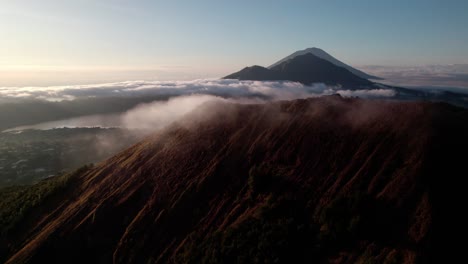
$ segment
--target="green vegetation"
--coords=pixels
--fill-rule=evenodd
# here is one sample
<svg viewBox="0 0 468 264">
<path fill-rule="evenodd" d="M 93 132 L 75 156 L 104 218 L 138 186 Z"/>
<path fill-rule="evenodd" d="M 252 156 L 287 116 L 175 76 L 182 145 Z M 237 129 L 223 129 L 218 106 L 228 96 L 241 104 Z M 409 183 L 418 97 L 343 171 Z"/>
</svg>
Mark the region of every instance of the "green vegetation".
<svg viewBox="0 0 468 264">
<path fill-rule="evenodd" d="M 249 218 L 237 225 L 215 232 L 207 237 L 200 234 L 192 234 L 190 241 L 186 244 L 182 252 L 177 255 L 175 262 L 180 263 L 290 263 L 296 263 L 303 259 L 311 259 L 316 253 L 316 228 L 308 223 L 297 205 L 297 201 L 284 197 L 276 199 L 269 196 L 268 202 L 260 208 L 257 215 Z"/>
<path fill-rule="evenodd" d="M 40 130 L 25 130 L 21 132 L 6 132 L 0 133 L 0 188 L 9 186 L 33 184 L 45 178 L 60 174 L 64 171 L 70 171 L 88 163 L 95 163 L 105 159 L 133 144 L 139 140 L 139 137 L 125 130 L 114 128 L 110 129 L 100 128 L 60 128 L 62 129 Z"/>
<path fill-rule="evenodd" d="M 361 256 L 357 259 L 356 264 L 376 264 L 380 263 L 387 264 L 393 264 L 402 263 L 403 261 L 403 256 L 401 252 L 402 251 L 394 250 L 390 251 L 389 253 L 385 255 L 381 255 L 379 251 L 372 250 L 372 249 L 368 247 Z"/>
<path fill-rule="evenodd" d="M 317 253 L 318 237 L 318 229 L 304 209 L 306 207 L 305 200 L 291 193 L 282 192 L 287 183 L 280 170 L 267 164 L 263 163 L 253 167 L 249 170 L 248 185 L 248 202 L 253 204 L 260 201 L 262 204 L 257 209 L 255 213 L 243 221 L 224 230 L 218 230 L 208 235 L 196 233 L 191 234 L 189 241 L 185 244 L 183 249 L 178 253 L 174 261 L 176 263 L 295 263 L 305 259 L 314 259 Z"/>
<path fill-rule="evenodd" d="M 280 170 L 266 164 L 261 164 L 251 168 L 249 172 L 247 198 L 248 205 L 257 207 L 255 213 L 243 220 L 224 229 L 213 232 L 192 233 L 173 261 L 177 263 L 303 263 L 328 262 L 328 257 L 340 254 L 340 250 L 356 246 L 356 241 L 365 241 L 374 234 L 370 234 L 365 230 L 373 230 L 372 224 L 375 201 L 365 192 L 355 192 L 339 196 L 326 204 L 316 208 L 309 195 L 282 176 Z M 400 259 L 395 252 L 380 259 L 372 255 L 370 251 L 366 251 L 358 260 L 363 263 L 375 263 L 375 261 L 394 263 Z M 238 198 L 235 202 L 242 202 Z"/>
<path fill-rule="evenodd" d="M 31 186 L 22 186 L 8 187 L 0 190 L 0 237 L 7 235 L 10 231 L 14 229 L 17 224 L 21 222 L 32 209 L 40 205 L 48 198 L 64 189 L 73 179 L 89 170 L 93 165 L 86 165 L 73 172 L 59 176 L 53 177 L 43 180 L 36 184 Z"/>
<path fill-rule="evenodd" d="M 392 251 L 394 252 L 390 252 L 386 257 L 383 264 L 395 264 L 402 263 L 403 260 L 401 252 L 397 251 Z"/>
<path fill-rule="evenodd" d="M 321 239 L 325 242 L 335 243 L 335 240 L 339 239 L 341 241 L 354 239 L 362 226 L 365 217 L 366 217 L 364 213 L 369 206 L 370 202 L 370 198 L 365 194 L 361 193 L 352 193 L 352 194 L 338 197 L 333 200 L 319 212 L 318 223 L 321 227 Z"/>
<path fill-rule="evenodd" d="M 266 165 L 262 164 L 263 165 L 252 167 L 249 172 L 248 184 L 250 189 L 253 193 L 257 193 L 262 191 L 266 189 L 271 181 L 272 177 L 267 168 Z"/>
<path fill-rule="evenodd" d="M 251 195 L 255 196 L 257 194 L 268 192 L 276 192 L 278 185 L 281 185 L 281 183 L 284 183 L 282 175 L 280 170 L 275 168 L 270 165 L 265 163 L 261 163 L 260 165 L 254 166 L 249 170 L 248 185 L 251 192 Z"/>
</svg>

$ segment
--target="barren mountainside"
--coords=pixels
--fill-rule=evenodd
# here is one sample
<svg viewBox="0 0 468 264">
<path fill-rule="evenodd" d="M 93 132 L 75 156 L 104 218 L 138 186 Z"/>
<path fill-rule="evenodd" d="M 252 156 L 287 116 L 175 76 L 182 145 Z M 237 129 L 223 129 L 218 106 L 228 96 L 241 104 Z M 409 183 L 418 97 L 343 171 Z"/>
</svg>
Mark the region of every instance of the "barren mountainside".
<svg viewBox="0 0 468 264">
<path fill-rule="evenodd" d="M 21 232 L 12 233 L 5 255 L 8 263 L 201 263 L 422 263 L 447 261 L 461 253 L 455 240 L 465 222 L 460 218 L 464 208 L 462 186 L 468 142 L 468 111 L 445 104 L 374 101 L 329 96 L 318 98 L 253 105 L 226 103 L 206 104 L 182 120 L 72 179 L 67 189 L 34 208 Z"/>
</svg>

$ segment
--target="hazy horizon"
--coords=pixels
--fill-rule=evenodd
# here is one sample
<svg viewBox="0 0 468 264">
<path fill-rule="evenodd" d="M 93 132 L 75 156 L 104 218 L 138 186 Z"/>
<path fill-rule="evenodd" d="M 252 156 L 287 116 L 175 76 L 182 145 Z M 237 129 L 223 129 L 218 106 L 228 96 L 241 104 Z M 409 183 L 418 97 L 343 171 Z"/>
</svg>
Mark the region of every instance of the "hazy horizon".
<svg viewBox="0 0 468 264">
<path fill-rule="evenodd" d="M 286 1 L 225 2 L 213 1 L 170 1 L 52 1 L 10 1 L 0 0 L 0 30 L 5 36 L 0 44 L 0 86 L 39 86 L 84 84 L 136 80 L 190 80 L 202 78 L 218 78 L 244 67 L 256 64 L 267 66 L 297 50 L 312 47 L 319 47 L 342 61 L 357 68 L 373 65 L 399 67 L 435 65 L 468 64 L 468 34 L 465 26 L 468 22 L 465 12 L 468 6 L 466 1 L 439 1 L 385 2 L 366 1 L 340 2 L 300 1 L 293 3 Z"/>
<path fill-rule="evenodd" d="M 139 71 L 127 71 L 123 70 L 107 71 L 93 71 L 93 69 L 83 70 L 56 70 L 58 69 L 23 71 L 0 71 L 2 77 L 0 80 L 0 89 L 23 88 L 36 88 L 68 86 L 70 87 L 86 85 L 100 85 L 112 83 L 143 81 L 151 82 L 156 81 L 164 82 L 169 81 L 191 81 L 211 79 L 219 79 L 228 74 L 239 70 L 239 68 L 228 72 L 217 73 L 219 75 L 202 73 L 166 72 L 162 75 L 158 74 L 158 71 L 145 70 Z M 358 69 L 375 76 L 383 78 L 377 82 L 392 85 L 410 87 L 430 87 L 453 88 L 468 89 L 468 64 L 454 64 L 450 65 L 430 65 L 408 66 L 393 66 L 371 65 L 354 66 Z"/>
</svg>

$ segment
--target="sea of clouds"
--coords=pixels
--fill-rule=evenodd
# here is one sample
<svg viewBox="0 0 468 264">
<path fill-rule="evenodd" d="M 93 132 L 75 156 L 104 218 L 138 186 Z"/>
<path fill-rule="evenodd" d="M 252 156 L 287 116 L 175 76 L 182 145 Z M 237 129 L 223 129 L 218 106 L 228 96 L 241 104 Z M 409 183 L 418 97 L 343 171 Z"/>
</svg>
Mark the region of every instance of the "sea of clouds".
<svg viewBox="0 0 468 264">
<path fill-rule="evenodd" d="M 260 103 L 273 100 L 287 100 L 336 94 L 346 97 L 381 98 L 388 98 L 397 95 L 394 90 L 385 88 L 364 90 L 350 90 L 339 87 L 328 86 L 320 83 L 308 86 L 296 82 L 282 81 L 245 81 L 218 79 L 203 79 L 190 81 L 133 81 L 88 85 L 80 85 L 41 87 L 0 87 L 0 98 L 17 100 L 22 99 L 34 99 L 54 101 L 74 100 L 80 98 L 113 97 L 123 97 L 170 96 L 169 100 L 159 100 L 148 103 L 142 103 L 133 108 L 118 114 L 77 117 L 69 119 L 49 122 L 27 126 L 21 128 L 49 129 L 55 127 L 84 127 L 88 126 L 121 127 L 150 131 L 161 128 L 182 117 L 201 105 L 211 101 L 226 101 L 238 103 Z"/>
<path fill-rule="evenodd" d="M 270 99 L 291 99 L 334 94 L 338 94 L 348 97 L 354 96 L 367 98 L 384 97 L 393 97 L 396 93 L 394 90 L 385 88 L 368 90 L 350 90 L 339 87 L 328 86 L 320 83 L 306 86 L 296 82 L 280 81 L 246 81 L 219 79 L 201 79 L 190 81 L 130 81 L 100 84 L 56 86 L 44 87 L 0 87 L 0 97 L 6 98 L 41 99 L 51 101 L 72 100 L 77 98 L 92 97 L 138 96 L 150 96 L 165 95 L 182 96 L 198 94 L 220 95 L 224 97 L 266 97 Z"/>
<path fill-rule="evenodd" d="M 392 85 L 409 87 L 441 87 L 455 92 L 468 93 L 468 64 L 454 64 L 450 65 L 435 65 L 413 66 L 364 66 L 359 68 L 368 73 L 384 78 L 380 82 Z"/>
</svg>

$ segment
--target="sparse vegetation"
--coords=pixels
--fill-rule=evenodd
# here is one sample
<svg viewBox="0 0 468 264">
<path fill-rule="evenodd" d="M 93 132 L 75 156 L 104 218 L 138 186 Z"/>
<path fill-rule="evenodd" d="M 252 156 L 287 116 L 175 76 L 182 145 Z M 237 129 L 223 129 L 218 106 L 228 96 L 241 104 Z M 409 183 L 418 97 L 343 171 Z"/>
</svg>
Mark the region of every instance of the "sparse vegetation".
<svg viewBox="0 0 468 264">
<path fill-rule="evenodd" d="M 278 184 L 283 182 L 282 180 L 283 178 L 279 170 L 270 165 L 265 163 L 261 163 L 261 164 L 254 166 L 249 170 L 248 185 L 252 195 L 255 195 L 260 193 L 271 192 L 275 192 L 276 190 L 274 185 L 278 185 Z"/>
<path fill-rule="evenodd" d="M 263 164 L 261 165 L 252 167 L 249 172 L 248 184 L 251 191 L 254 193 L 260 192 L 265 189 L 271 178 L 271 174 L 268 173 L 266 166 Z"/>
<path fill-rule="evenodd" d="M 346 248 L 361 239 L 365 240 L 365 233 L 361 232 L 364 224 L 370 219 L 366 212 L 373 202 L 371 198 L 364 192 L 356 192 L 346 195 L 341 195 L 334 199 L 327 205 L 314 211 L 310 199 L 305 193 L 285 191 L 283 187 L 286 181 L 273 167 L 263 164 L 250 168 L 248 182 L 251 204 L 262 203 L 253 215 L 239 223 L 222 230 L 218 230 L 208 235 L 193 232 L 188 241 L 175 259 L 175 263 L 302 263 L 318 261 L 325 261 L 326 257 L 338 253 L 340 248 Z M 374 257 L 368 251 L 358 259 L 364 263 L 372 263 Z M 388 256 L 389 263 L 394 260 L 395 256 Z"/>
<path fill-rule="evenodd" d="M 288 262 L 293 263 L 307 259 L 314 259 L 318 251 L 316 246 L 317 230 L 305 217 L 301 208 L 297 206 L 301 202 L 286 196 L 282 196 L 277 199 L 272 198 L 260 208 L 256 217 L 251 217 L 240 223 L 224 230 L 220 230 L 205 238 L 200 234 L 192 234 L 191 239 L 177 256 L 175 263 L 284 263 Z"/>
<path fill-rule="evenodd" d="M 0 189 L 0 236 L 4 236 L 13 229 L 20 222 L 21 222 L 30 210 L 38 206 L 48 198 L 66 187 L 70 182 L 73 179 L 77 176 L 82 174 L 91 168 L 93 165 L 86 165 L 73 172 L 43 180 L 36 184 L 31 186 L 17 186 Z"/>
<path fill-rule="evenodd" d="M 321 209 L 319 213 L 318 222 L 320 225 L 321 235 L 324 242 L 337 240 L 339 238 L 341 242 L 344 239 L 353 239 L 357 233 L 358 234 L 365 216 L 363 213 L 370 202 L 367 194 L 356 192 L 345 196 L 340 196 L 334 199 L 325 207 Z"/>
</svg>

